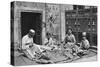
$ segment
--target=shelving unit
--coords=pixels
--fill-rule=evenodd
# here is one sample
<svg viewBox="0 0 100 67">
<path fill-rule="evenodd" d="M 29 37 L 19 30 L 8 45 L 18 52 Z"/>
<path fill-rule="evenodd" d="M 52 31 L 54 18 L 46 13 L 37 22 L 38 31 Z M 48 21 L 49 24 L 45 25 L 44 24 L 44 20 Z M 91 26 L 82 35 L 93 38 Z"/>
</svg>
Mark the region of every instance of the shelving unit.
<svg viewBox="0 0 100 67">
<path fill-rule="evenodd" d="M 88 9 L 79 9 L 73 10 L 65 11 L 65 19 L 66 25 L 65 23 L 66 27 L 66 32 L 67 30 L 67 28 L 70 26 L 73 30 L 73 32 L 76 38 L 77 42 L 80 42 L 82 37 L 82 32 L 87 32 L 87 38 L 90 42 L 91 45 L 97 45 L 97 7 L 91 7 Z"/>
</svg>

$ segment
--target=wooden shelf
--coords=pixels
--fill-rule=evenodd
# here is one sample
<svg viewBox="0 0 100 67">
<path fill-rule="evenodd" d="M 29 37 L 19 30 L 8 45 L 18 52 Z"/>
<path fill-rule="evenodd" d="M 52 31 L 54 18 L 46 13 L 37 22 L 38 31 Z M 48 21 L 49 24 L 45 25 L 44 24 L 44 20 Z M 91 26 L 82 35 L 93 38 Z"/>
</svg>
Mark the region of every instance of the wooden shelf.
<svg viewBox="0 0 100 67">
<path fill-rule="evenodd" d="M 70 26 L 71 26 L 75 33 L 76 31 L 77 34 L 75 34 L 76 36 L 77 41 L 79 42 L 78 34 L 79 36 L 78 32 L 79 33 L 83 33 L 81 32 L 87 32 L 89 36 L 89 38 L 88 38 L 91 44 L 94 44 L 98 42 L 93 42 L 95 38 L 96 39 L 98 37 L 94 38 L 93 37 L 93 36 L 97 36 L 97 8 L 91 8 L 89 9 L 83 9 L 75 10 L 71 10 L 65 11 L 65 15 L 66 27 L 66 31 L 69 25 Z M 75 23 L 81 24 L 77 27 L 75 25 Z M 93 27 L 93 21 L 95 25 Z M 90 27 L 90 31 L 89 32 L 89 27 Z M 78 29 L 79 27 L 79 30 L 74 30 L 77 29 Z M 90 23 L 90 26 L 88 24 Z M 93 30 L 94 27 L 94 32 Z"/>
</svg>

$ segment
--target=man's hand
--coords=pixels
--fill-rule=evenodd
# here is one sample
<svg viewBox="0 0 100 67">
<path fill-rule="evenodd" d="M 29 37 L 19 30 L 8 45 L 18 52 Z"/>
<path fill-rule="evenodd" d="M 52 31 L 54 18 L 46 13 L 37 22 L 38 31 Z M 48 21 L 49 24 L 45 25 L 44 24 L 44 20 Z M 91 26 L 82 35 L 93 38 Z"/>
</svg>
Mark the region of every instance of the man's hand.
<svg viewBox="0 0 100 67">
<path fill-rule="evenodd" d="M 46 42 L 45 45 L 46 45 L 50 42 Z"/>
<path fill-rule="evenodd" d="M 29 45 L 29 48 L 33 47 L 33 45 Z"/>
<path fill-rule="evenodd" d="M 29 46 L 29 48 L 33 47 L 33 43 L 30 43 Z"/>
</svg>

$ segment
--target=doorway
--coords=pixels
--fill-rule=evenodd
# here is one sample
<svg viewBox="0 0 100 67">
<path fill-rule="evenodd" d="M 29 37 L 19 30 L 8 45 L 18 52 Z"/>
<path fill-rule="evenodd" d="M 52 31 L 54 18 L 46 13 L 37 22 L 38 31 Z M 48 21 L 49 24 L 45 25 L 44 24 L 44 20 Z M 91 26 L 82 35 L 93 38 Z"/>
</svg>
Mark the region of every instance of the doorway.
<svg viewBox="0 0 100 67">
<path fill-rule="evenodd" d="M 29 31 L 31 29 L 35 30 L 35 36 L 33 37 L 34 43 L 39 44 L 41 45 L 42 43 L 42 14 L 41 13 L 29 12 L 21 12 L 21 35 L 22 37 L 26 35 Z"/>
</svg>

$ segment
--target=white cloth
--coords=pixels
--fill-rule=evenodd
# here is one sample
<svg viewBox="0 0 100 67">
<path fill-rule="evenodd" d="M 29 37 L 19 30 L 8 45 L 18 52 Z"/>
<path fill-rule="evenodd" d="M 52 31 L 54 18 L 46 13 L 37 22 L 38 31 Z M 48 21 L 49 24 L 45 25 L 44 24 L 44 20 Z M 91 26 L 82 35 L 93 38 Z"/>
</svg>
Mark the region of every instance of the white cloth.
<svg viewBox="0 0 100 67">
<path fill-rule="evenodd" d="M 35 42 L 33 42 L 33 38 L 29 38 L 28 34 L 27 36 L 26 34 L 22 39 L 22 49 L 28 49 L 30 45 L 31 45 Z"/>
<path fill-rule="evenodd" d="M 56 46 L 56 41 L 50 37 L 49 41 L 46 37 L 45 40 L 46 41 L 44 41 L 46 45 L 45 45 L 41 47 L 47 50 L 51 50 L 53 48 L 58 49 L 57 44 Z"/>
<path fill-rule="evenodd" d="M 35 52 L 39 53 L 40 52 L 40 48 L 33 42 L 33 38 L 29 38 L 28 34 L 27 36 L 26 34 L 22 39 L 22 48 L 25 52 L 26 54 L 31 56 L 31 58 L 34 58 L 34 55 L 37 53 Z M 31 46 L 33 47 L 28 47 Z"/>
<path fill-rule="evenodd" d="M 49 46 L 53 45 L 53 41 L 51 37 L 48 41 L 49 41 L 48 46 Z"/>
<path fill-rule="evenodd" d="M 55 42 L 55 40 L 53 40 L 50 36 L 49 41 L 46 37 L 45 42 L 46 44 L 48 42 L 47 46 L 51 47 L 49 46 L 54 46 Z"/>
<path fill-rule="evenodd" d="M 42 45 L 47 45 L 45 44 L 49 41 L 48 40 L 46 37 L 44 40 L 44 44 Z"/>
<path fill-rule="evenodd" d="M 49 41 L 46 37 L 44 42 L 47 46 L 49 46 L 53 44 L 53 42 L 52 38 L 49 38 Z M 48 44 L 46 44 L 46 43 L 47 43 Z"/>
<path fill-rule="evenodd" d="M 89 48 L 90 46 L 89 42 L 86 38 L 85 40 L 82 40 L 81 44 L 81 48 L 84 47 L 85 48 Z"/>
</svg>

